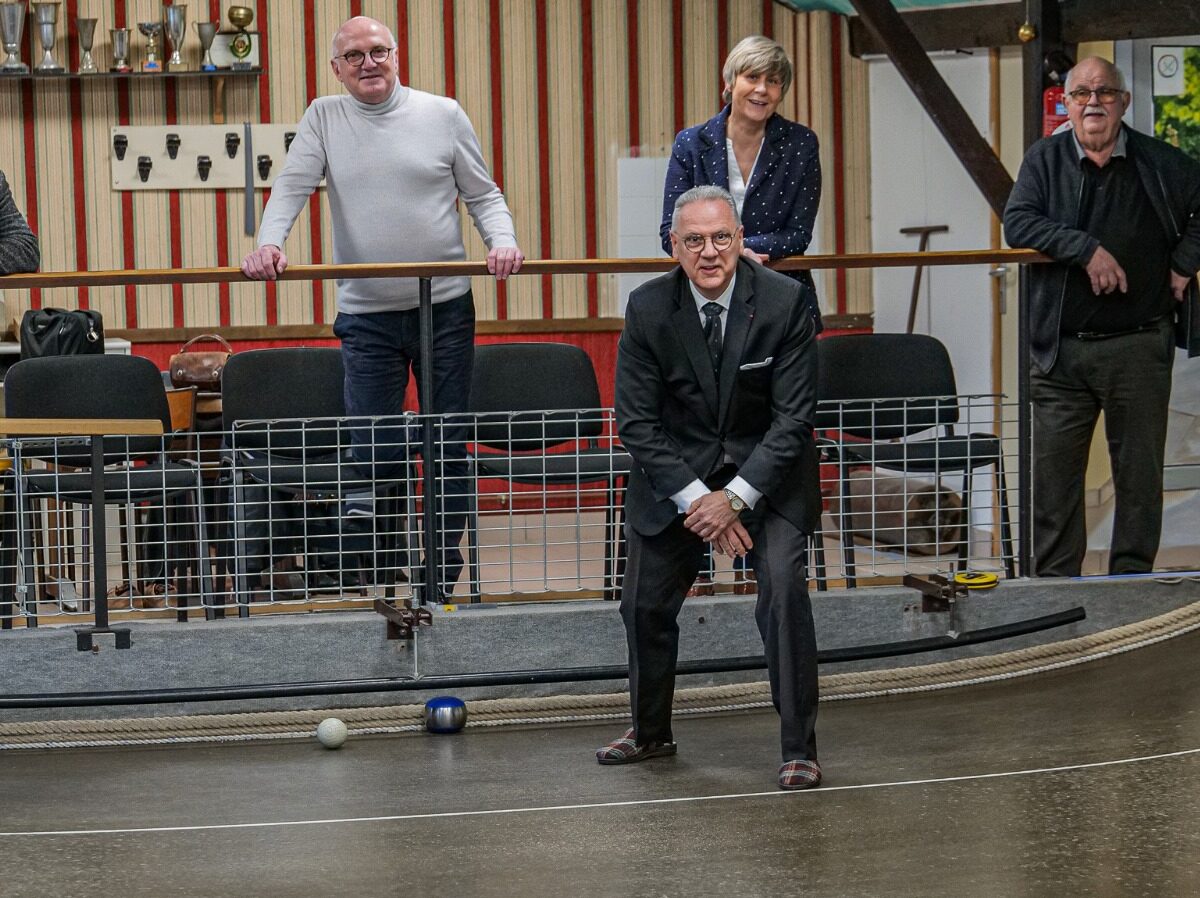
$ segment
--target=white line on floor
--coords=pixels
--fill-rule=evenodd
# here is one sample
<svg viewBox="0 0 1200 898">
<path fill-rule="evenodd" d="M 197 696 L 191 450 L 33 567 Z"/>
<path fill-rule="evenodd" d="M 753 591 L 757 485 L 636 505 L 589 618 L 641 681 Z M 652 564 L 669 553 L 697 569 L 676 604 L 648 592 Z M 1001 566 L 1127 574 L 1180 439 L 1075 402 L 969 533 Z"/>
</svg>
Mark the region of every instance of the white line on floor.
<svg viewBox="0 0 1200 898">
<path fill-rule="evenodd" d="M 803 795 L 814 797 L 840 792 L 899 787 L 945 784 L 1024 776 L 1070 772 L 1178 758 L 1200 754 L 1200 748 L 1158 754 L 1072 765 L 949 777 L 824 787 L 806 792 L 769 791 L 591 803 L 376 816 L 282 821 L 105 829 L 0 832 L 0 838 L 109 835 L 149 833 L 196 832 L 202 831 L 388 822 L 590 810 L 732 800 L 737 799 L 793 797 Z"/>
</svg>

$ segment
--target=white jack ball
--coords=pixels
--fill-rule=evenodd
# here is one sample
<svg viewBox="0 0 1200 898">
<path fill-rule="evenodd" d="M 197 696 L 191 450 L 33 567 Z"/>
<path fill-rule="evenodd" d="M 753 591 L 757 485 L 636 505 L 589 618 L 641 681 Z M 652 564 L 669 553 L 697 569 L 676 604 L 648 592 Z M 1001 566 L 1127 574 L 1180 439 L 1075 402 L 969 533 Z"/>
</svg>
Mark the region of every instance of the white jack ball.
<svg viewBox="0 0 1200 898">
<path fill-rule="evenodd" d="M 327 718 L 318 725 L 316 732 L 317 738 L 326 749 L 336 749 L 341 747 L 347 739 L 348 731 L 346 724 L 338 718 Z"/>
</svg>

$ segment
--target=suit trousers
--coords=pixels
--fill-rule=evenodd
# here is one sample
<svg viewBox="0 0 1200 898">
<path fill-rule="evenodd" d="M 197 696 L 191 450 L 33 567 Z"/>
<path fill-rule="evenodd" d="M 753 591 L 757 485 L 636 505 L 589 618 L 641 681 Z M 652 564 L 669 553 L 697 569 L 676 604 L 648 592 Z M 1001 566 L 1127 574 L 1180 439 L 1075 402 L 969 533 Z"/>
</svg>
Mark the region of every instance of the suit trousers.
<svg viewBox="0 0 1200 898">
<path fill-rule="evenodd" d="M 817 759 L 815 726 L 818 704 L 817 656 L 814 624 L 807 586 L 806 558 L 807 536 L 768 506 L 765 498 L 754 511 L 742 515 L 754 546 L 748 558 L 757 576 L 758 598 L 755 617 L 763 642 L 774 704 L 781 717 L 782 760 Z M 704 560 L 706 543 L 684 527 L 682 514 L 665 530 L 653 536 L 641 535 L 628 526 L 628 561 L 624 579 L 621 608 L 628 641 L 631 701 L 636 742 L 672 742 L 671 716 L 679 638 L 678 616 L 686 593 Z"/>
<path fill-rule="evenodd" d="M 1098 340 L 1086 340 L 1063 335 L 1057 360 L 1049 375 L 1032 371 L 1031 394 L 1033 409 L 1033 536 L 1036 574 L 1040 576 L 1079 576 L 1086 552 L 1085 475 L 1092 436 L 1101 410 L 1105 415 L 1105 430 L 1112 467 L 1116 502 L 1109 565 L 1109 573 L 1134 573 L 1152 571 L 1161 533 L 1163 466 L 1174 348 L 1172 324 L 1165 320 L 1155 330 Z"/>
</svg>

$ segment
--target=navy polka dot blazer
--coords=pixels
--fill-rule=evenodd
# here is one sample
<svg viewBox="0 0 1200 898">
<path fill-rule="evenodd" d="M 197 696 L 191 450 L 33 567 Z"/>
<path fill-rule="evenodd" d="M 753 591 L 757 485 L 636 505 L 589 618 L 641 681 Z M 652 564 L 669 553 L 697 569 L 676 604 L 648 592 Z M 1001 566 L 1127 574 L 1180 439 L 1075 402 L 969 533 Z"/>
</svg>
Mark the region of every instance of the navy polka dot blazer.
<svg viewBox="0 0 1200 898">
<path fill-rule="evenodd" d="M 813 131 L 776 113 L 767 123 L 764 143 L 746 192 L 742 213 L 746 246 L 773 259 L 803 254 L 811 241 L 821 193 L 821 175 L 817 137 Z M 714 185 L 729 189 L 726 130 L 730 109 L 727 105 L 720 113 L 702 125 L 683 130 L 676 136 L 666 175 L 663 212 L 660 233 L 664 250 L 670 254 L 670 229 L 675 200 L 685 191 L 698 185 Z M 804 295 L 820 331 L 821 322 L 814 284 L 809 271 L 784 272 L 806 285 Z"/>
</svg>

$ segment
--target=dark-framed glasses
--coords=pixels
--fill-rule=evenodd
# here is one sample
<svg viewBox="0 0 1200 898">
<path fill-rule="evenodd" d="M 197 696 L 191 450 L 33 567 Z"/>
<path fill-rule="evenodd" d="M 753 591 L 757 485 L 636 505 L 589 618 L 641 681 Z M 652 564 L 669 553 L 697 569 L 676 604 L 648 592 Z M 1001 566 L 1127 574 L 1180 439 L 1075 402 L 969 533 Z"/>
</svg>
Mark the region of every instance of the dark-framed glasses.
<svg viewBox="0 0 1200 898">
<path fill-rule="evenodd" d="M 334 59 L 344 59 L 351 67 L 363 67 L 367 54 L 375 64 L 383 64 L 395 49 L 395 47 L 376 46 L 367 53 L 359 50 L 350 50 Z"/>
<path fill-rule="evenodd" d="M 704 248 L 707 242 L 711 241 L 714 249 L 718 252 L 722 252 L 730 248 L 735 238 L 735 234 L 727 231 L 720 231 L 709 236 L 693 233 L 689 233 L 685 235 L 676 235 L 687 250 L 693 253 L 700 253 Z"/>
<path fill-rule="evenodd" d="M 1072 90 L 1067 95 L 1076 106 L 1084 106 L 1088 104 L 1091 96 L 1095 94 L 1097 101 L 1104 105 L 1110 105 L 1116 102 L 1123 92 L 1119 88 L 1101 87 L 1092 89 L 1080 87 Z"/>
</svg>

